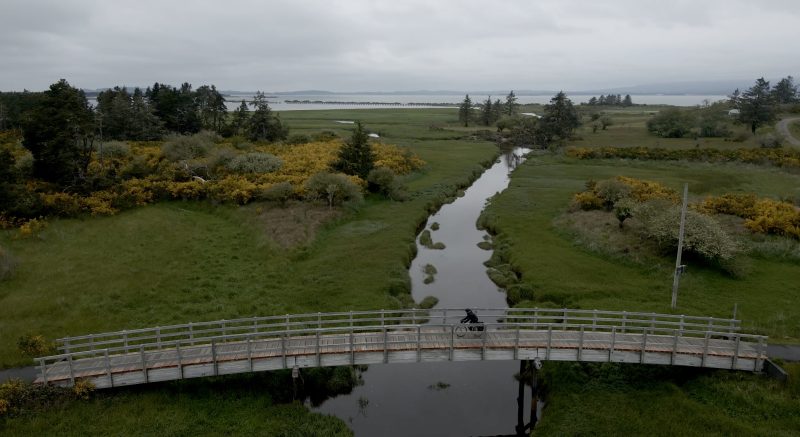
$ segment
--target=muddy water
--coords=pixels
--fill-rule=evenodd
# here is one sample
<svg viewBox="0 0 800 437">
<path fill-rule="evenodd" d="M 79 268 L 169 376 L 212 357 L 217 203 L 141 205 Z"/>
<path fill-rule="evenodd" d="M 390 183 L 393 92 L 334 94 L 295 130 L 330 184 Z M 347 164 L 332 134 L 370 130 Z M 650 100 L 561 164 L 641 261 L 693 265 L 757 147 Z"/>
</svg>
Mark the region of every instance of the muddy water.
<svg viewBox="0 0 800 437">
<path fill-rule="evenodd" d="M 519 365 L 515 360 L 494 362 L 454 362 L 372 365 L 363 375 L 364 384 L 355 388 L 351 394 L 330 399 L 314 410 L 323 413 L 332 414 L 346 421 L 357 436 L 449 436 L 513 434 L 517 421 L 517 383 L 513 377 Z M 428 219 L 426 226 L 435 242 L 445 243 L 445 250 L 428 249 L 418 244 L 419 254 L 410 267 L 413 297 L 418 301 L 429 295 L 439 298 L 438 308 L 506 308 L 505 295 L 488 279 L 483 262 L 490 258 L 491 252 L 479 248 L 477 244 L 484 240 L 485 233 L 476 229 L 476 221 L 488 198 L 508 187 L 510 172 L 522 161 L 525 150 L 517 149 L 506 153 L 454 202 L 444 206 Z M 434 282 L 424 285 L 423 267 L 431 263 L 437 270 Z M 478 309 L 477 316 L 489 319 L 492 314 Z M 526 399 L 525 416 L 527 421 L 530 400 Z M 430 230 L 438 222 L 438 230 Z"/>
</svg>

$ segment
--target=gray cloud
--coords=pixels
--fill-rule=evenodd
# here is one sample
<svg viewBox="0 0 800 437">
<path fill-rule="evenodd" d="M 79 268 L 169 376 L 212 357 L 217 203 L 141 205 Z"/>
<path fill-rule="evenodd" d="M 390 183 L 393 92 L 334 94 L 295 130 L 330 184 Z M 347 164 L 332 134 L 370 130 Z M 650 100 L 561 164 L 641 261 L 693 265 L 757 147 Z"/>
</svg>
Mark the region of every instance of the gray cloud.
<svg viewBox="0 0 800 437">
<path fill-rule="evenodd" d="M 213 83 L 223 89 L 253 89 L 280 90 L 315 88 L 338 90 L 485 89 L 572 89 L 687 80 L 780 77 L 800 71 L 800 61 L 792 44 L 800 35 L 795 1 L 698 0 L 622 0 L 601 2 L 580 0 L 432 1 L 309 0 L 259 1 L 254 0 L 200 1 L 4 0 L 0 5 L 0 89 L 42 89 L 63 76 L 76 86 L 91 88 L 118 85 L 148 85 L 155 81 Z"/>
</svg>

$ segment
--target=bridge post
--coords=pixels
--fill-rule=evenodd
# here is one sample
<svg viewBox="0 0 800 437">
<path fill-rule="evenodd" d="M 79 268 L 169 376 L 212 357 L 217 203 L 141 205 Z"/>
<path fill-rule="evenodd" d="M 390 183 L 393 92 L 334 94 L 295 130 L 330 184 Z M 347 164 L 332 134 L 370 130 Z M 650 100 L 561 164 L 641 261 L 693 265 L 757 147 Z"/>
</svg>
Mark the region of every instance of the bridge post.
<svg viewBox="0 0 800 437">
<path fill-rule="evenodd" d="M 182 356 L 180 347 L 180 343 L 176 343 L 176 350 L 178 362 L 179 373 L 180 379 L 184 379 L 184 371 L 182 363 Z"/>
<path fill-rule="evenodd" d="M 321 340 L 320 336 L 321 336 L 320 330 L 317 330 L 315 336 L 316 341 L 315 348 L 316 357 L 317 365 L 319 368 L 321 365 L 321 359 L 320 344 Z M 351 338 L 351 345 L 352 343 L 352 336 Z"/>
<path fill-rule="evenodd" d="M 646 328 L 643 331 L 643 338 L 641 348 L 640 363 L 644 365 L 645 359 L 646 348 L 647 342 L 647 338 L 648 332 Z"/>
<path fill-rule="evenodd" d="M 548 326 L 548 337 L 547 341 L 546 358 L 548 360 L 550 360 L 551 351 L 552 335 L 552 324 Z"/>
<path fill-rule="evenodd" d="M 732 369 L 735 370 L 737 365 L 739 352 L 740 352 L 740 341 L 741 337 L 738 333 L 736 336 L 735 349 L 732 361 Z"/>
<path fill-rule="evenodd" d="M 485 360 L 486 340 L 487 342 L 488 332 L 488 328 L 484 324 L 484 329 L 482 337 L 481 358 L 481 360 Z"/>
<path fill-rule="evenodd" d="M 679 341 L 679 337 L 681 333 L 680 331 L 675 331 L 673 344 L 673 348 L 672 353 L 670 359 L 670 365 L 674 365 L 677 354 Z"/>
<path fill-rule="evenodd" d="M 104 354 L 106 369 L 106 373 L 109 379 L 109 383 L 112 388 L 114 387 L 112 372 L 111 371 L 110 360 L 108 352 L 108 348 L 104 348 Z"/>
<path fill-rule="evenodd" d="M 148 383 L 149 381 L 148 374 L 148 370 L 146 364 L 146 359 L 144 349 L 144 345 L 140 345 L 140 353 L 142 369 L 143 373 L 144 383 Z"/>
<path fill-rule="evenodd" d="M 593 318 L 592 329 L 593 333 L 596 329 L 597 323 L 597 311 L 595 308 L 593 311 Z"/>
<path fill-rule="evenodd" d="M 215 340 L 211 340 L 211 351 L 213 363 L 214 375 L 217 376 L 218 374 L 218 366 L 216 353 Z"/>
<path fill-rule="evenodd" d="M 384 325 L 383 329 L 384 339 L 384 363 L 388 363 L 388 330 Z"/>
<path fill-rule="evenodd" d="M 612 334 L 611 343 L 609 351 L 609 362 L 613 362 L 613 356 L 615 347 L 616 339 L 616 326 L 612 326 Z"/>
<path fill-rule="evenodd" d="M 72 355 L 68 355 L 68 361 L 70 380 L 73 386 L 75 382 L 74 370 L 73 367 L 73 362 Z"/>
<path fill-rule="evenodd" d="M 624 334 L 626 331 L 627 313 L 627 311 L 623 311 L 622 324 L 621 329 L 622 327 L 622 333 Z"/>
<path fill-rule="evenodd" d="M 417 324 L 417 362 L 420 362 L 421 360 L 421 326 Z"/>
<path fill-rule="evenodd" d="M 285 331 L 283 335 L 281 338 L 281 348 L 282 354 L 283 368 L 286 369 L 287 367 L 287 334 Z"/>
<path fill-rule="evenodd" d="M 705 333 L 704 345 L 703 354 L 702 356 L 701 367 L 705 367 L 708 353 L 710 335 L 710 331 Z"/>
<path fill-rule="evenodd" d="M 580 327 L 579 338 L 579 342 L 577 356 L 577 361 L 581 361 L 582 357 L 583 342 L 584 336 L 584 327 L 582 324 Z"/>
<path fill-rule="evenodd" d="M 516 331 L 515 347 L 514 352 L 514 358 L 515 360 L 519 359 L 520 336 L 520 328 L 518 324 Z"/>
<path fill-rule="evenodd" d="M 247 354 L 249 370 L 251 372 L 253 372 L 252 353 L 252 337 L 248 335 L 247 340 Z"/>
<path fill-rule="evenodd" d="M 47 382 L 47 369 L 45 360 L 42 358 L 39 359 L 41 370 L 42 368 L 42 374 L 43 382 L 46 386 Z"/>
<path fill-rule="evenodd" d="M 450 361 L 453 361 L 454 348 L 455 330 L 455 325 L 451 326 L 451 338 L 449 356 Z"/>
<path fill-rule="evenodd" d="M 517 405 L 518 409 L 517 414 L 517 422 L 516 429 L 517 435 L 521 436 L 524 435 L 525 430 L 524 415 L 524 384 L 523 377 L 525 370 L 526 364 L 526 360 L 520 360 L 518 387 Z"/>
</svg>

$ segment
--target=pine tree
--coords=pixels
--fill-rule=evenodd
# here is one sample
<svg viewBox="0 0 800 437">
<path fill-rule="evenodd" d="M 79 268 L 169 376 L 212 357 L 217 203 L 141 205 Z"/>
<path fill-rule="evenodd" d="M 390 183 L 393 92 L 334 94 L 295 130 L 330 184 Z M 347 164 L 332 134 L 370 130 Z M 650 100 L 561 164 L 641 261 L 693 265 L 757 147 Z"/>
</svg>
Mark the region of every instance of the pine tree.
<svg viewBox="0 0 800 437">
<path fill-rule="evenodd" d="M 459 107 L 459 121 L 463 123 L 465 127 L 468 127 L 469 123 L 473 117 L 472 110 L 472 102 L 468 94 L 465 97 L 465 98 Z"/>
<path fill-rule="evenodd" d="M 568 139 L 572 133 L 580 124 L 577 112 L 570 99 L 567 98 L 565 93 L 562 91 L 551 99 L 549 104 L 545 105 L 542 121 L 543 128 L 549 140 L 556 138 L 563 141 Z"/>
<path fill-rule="evenodd" d="M 486 126 L 492 125 L 493 119 L 492 121 L 493 114 L 493 104 L 490 95 L 487 99 L 483 104 L 481 108 L 481 122 Z"/>
<path fill-rule="evenodd" d="M 517 98 L 512 89 L 506 97 L 506 101 L 503 108 L 504 115 L 512 116 L 516 115 L 519 109 L 519 105 L 517 102 Z"/>
<path fill-rule="evenodd" d="M 67 186 L 74 184 L 84 177 L 92 152 L 94 136 L 94 116 L 83 91 L 73 87 L 64 79 L 51 85 L 30 113 L 24 127 L 23 146 L 32 152 L 34 160 L 33 171 L 35 177 Z"/>
<path fill-rule="evenodd" d="M 374 166 L 375 156 L 368 141 L 369 137 L 368 132 L 363 127 L 360 121 L 357 121 L 350 139 L 346 141 L 339 154 L 338 160 L 334 163 L 333 168 L 336 170 L 346 174 L 358 176 L 364 180 L 367 180 L 367 176 Z"/>
<path fill-rule="evenodd" d="M 756 81 L 755 85 L 743 93 L 738 100 L 739 117 L 740 121 L 750 125 L 752 133 L 755 133 L 757 128 L 775 120 L 777 110 L 774 96 L 771 91 L 769 82 L 762 77 Z"/>
</svg>

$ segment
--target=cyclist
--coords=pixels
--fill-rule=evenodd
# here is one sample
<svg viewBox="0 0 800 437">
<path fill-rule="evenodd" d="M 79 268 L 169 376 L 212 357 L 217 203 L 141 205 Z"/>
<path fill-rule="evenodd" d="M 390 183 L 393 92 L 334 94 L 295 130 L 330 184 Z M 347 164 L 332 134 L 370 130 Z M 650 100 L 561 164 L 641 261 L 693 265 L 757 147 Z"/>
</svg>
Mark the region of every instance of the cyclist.
<svg viewBox="0 0 800 437">
<path fill-rule="evenodd" d="M 461 319 L 460 323 L 467 323 L 476 324 L 480 323 L 478 318 L 475 314 L 471 309 L 465 309 L 466 315 L 465 317 Z"/>
</svg>

